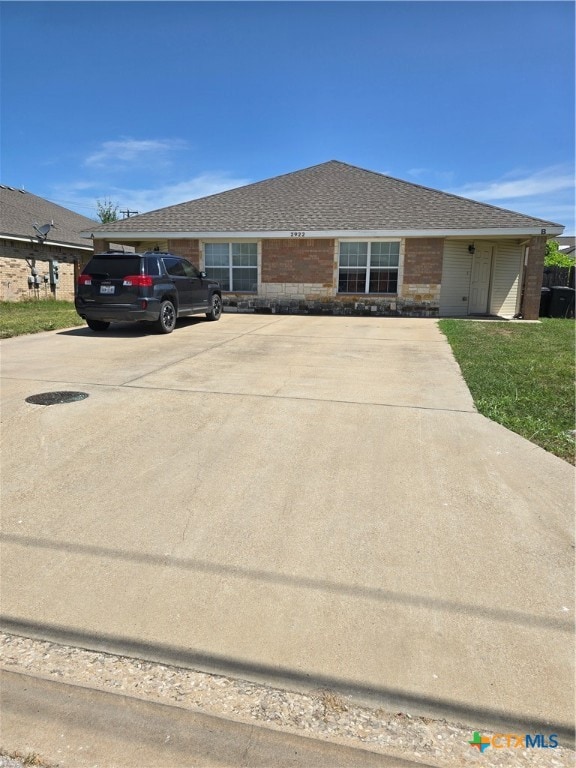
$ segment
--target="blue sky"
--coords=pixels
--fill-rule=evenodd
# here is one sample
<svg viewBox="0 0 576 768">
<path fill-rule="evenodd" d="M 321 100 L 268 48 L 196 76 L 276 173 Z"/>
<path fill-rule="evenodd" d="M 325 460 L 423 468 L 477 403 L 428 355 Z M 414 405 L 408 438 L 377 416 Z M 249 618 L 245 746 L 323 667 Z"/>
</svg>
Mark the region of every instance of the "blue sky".
<svg viewBox="0 0 576 768">
<path fill-rule="evenodd" d="M 124 209 L 143 212 L 335 159 L 564 224 L 567 234 L 574 234 L 574 2 L 466 2 L 1 2 L 2 70 L 1 180 L 96 218 L 96 200 L 110 199 Z"/>
</svg>

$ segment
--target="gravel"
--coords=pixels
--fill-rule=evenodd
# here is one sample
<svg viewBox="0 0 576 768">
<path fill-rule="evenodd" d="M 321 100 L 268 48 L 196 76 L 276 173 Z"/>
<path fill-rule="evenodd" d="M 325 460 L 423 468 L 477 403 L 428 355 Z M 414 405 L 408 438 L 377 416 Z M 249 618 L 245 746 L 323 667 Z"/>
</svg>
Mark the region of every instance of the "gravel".
<svg viewBox="0 0 576 768">
<path fill-rule="evenodd" d="M 555 749 L 488 749 L 482 754 L 468 744 L 473 735 L 471 726 L 413 715 L 407 712 L 392 712 L 360 706 L 334 691 L 320 690 L 310 693 L 294 692 L 238 679 L 110 654 L 90 651 L 45 641 L 0 633 L 0 645 L 3 667 L 8 670 L 166 704 L 233 720 L 412 760 L 436 766 L 481 766 L 485 768 L 516 766 L 545 766 L 549 768 L 572 768 L 575 763 L 573 749 L 561 746 Z M 21 761 L 3 762 L 11 758 L 0 756 L 0 768 L 21 768 Z M 482 730 L 482 736 L 491 735 L 490 731 Z"/>
</svg>

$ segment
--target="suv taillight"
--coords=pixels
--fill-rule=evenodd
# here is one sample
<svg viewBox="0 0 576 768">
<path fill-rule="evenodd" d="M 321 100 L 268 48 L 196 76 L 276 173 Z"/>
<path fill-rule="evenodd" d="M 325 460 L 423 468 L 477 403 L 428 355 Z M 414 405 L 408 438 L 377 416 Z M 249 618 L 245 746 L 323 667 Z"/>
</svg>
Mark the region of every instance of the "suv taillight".
<svg viewBox="0 0 576 768">
<path fill-rule="evenodd" d="M 88 274 L 81 274 L 78 279 L 78 285 L 91 285 L 92 283 L 92 276 Z"/>
<path fill-rule="evenodd" d="M 131 275 L 123 278 L 123 286 L 145 287 L 149 287 L 153 285 L 153 281 L 151 276 Z"/>
</svg>

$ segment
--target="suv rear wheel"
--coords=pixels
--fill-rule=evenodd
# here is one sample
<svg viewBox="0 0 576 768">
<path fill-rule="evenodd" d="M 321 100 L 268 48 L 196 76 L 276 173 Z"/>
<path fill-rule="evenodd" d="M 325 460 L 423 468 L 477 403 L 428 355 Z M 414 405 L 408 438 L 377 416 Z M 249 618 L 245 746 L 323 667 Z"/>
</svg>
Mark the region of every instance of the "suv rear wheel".
<svg viewBox="0 0 576 768">
<path fill-rule="evenodd" d="M 109 328 L 110 322 L 103 321 L 91 319 L 87 319 L 86 321 L 89 328 L 90 328 L 94 331 L 98 332 L 105 331 Z"/>
<path fill-rule="evenodd" d="M 213 294 L 211 301 L 211 311 L 206 314 L 207 319 L 213 321 L 218 321 L 222 313 L 222 300 L 218 294 Z"/>
<path fill-rule="evenodd" d="M 174 329 L 177 317 L 174 304 L 170 300 L 166 300 L 161 303 L 159 317 L 155 324 L 155 327 L 158 332 L 166 334 L 171 333 Z"/>
</svg>

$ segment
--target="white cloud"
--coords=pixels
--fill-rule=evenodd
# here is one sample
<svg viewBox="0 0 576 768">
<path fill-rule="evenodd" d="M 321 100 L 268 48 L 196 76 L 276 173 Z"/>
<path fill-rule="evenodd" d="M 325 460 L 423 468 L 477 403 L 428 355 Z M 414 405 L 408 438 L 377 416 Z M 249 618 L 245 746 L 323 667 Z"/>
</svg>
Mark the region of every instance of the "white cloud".
<svg viewBox="0 0 576 768">
<path fill-rule="evenodd" d="M 252 180 L 244 178 L 237 178 L 223 172 L 207 172 L 176 184 L 152 188 L 146 188 L 133 190 L 127 189 L 113 189 L 114 196 L 123 200 L 123 205 L 128 205 L 131 209 L 144 212 L 173 205 L 224 191 L 248 184 Z"/>
<path fill-rule="evenodd" d="M 565 234 L 573 234 L 575 226 L 575 208 L 574 201 L 576 185 L 573 169 L 565 165 L 555 165 L 531 172 L 512 171 L 499 178 L 484 182 L 474 182 L 446 191 L 462 196 L 517 211 L 539 218 L 565 225 Z"/>
<path fill-rule="evenodd" d="M 120 140 L 103 142 L 99 149 L 85 159 L 84 165 L 90 167 L 98 167 L 110 164 L 131 164 L 153 160 L 164 160 L 166 153 L 172 151 L 185 148 L 187 143 L 179 139 L 155 139 L 139 140 L 128 138 L 124 138 Z"/>
<path fill-rule="evenodd" d="M 248 184 L 252 179 L 236 177 L 226 172 L 214 171 L 207 171 L 184 181 L 157 187 L 136 188 L 120 187 L 101 182 L 78 181 L 54 187 L 49 197 L 53 200 L 67 201 L 62 203 L 84 215 L 96 218 L 97 212 L 96 200 L 110 200 L 121 209 L 128 209 L 142 213 L 214 194 Z"/>
<path fill-rule="evenodd" d="M 554 166 L 514 179 L 515 174 L 508 174 L 499 179 L 487 182 L 474 182 L 449 191 L 456 194 L 485 202 L 513 200 L 520 198 L 548 195 L 574 189 L 575 185 L 574 173 L 563 166 Z"/>
<path fill-rule="evenodd" d="M 406 171 L 406 175 L 413 177 L 419 184 L 431 186 L 435 188 L 439 186 L 452 183 L 455 175 L 453 171 L 447 171 L 439 170 L 427 167 L 414 167 Z"/>
</svg>

